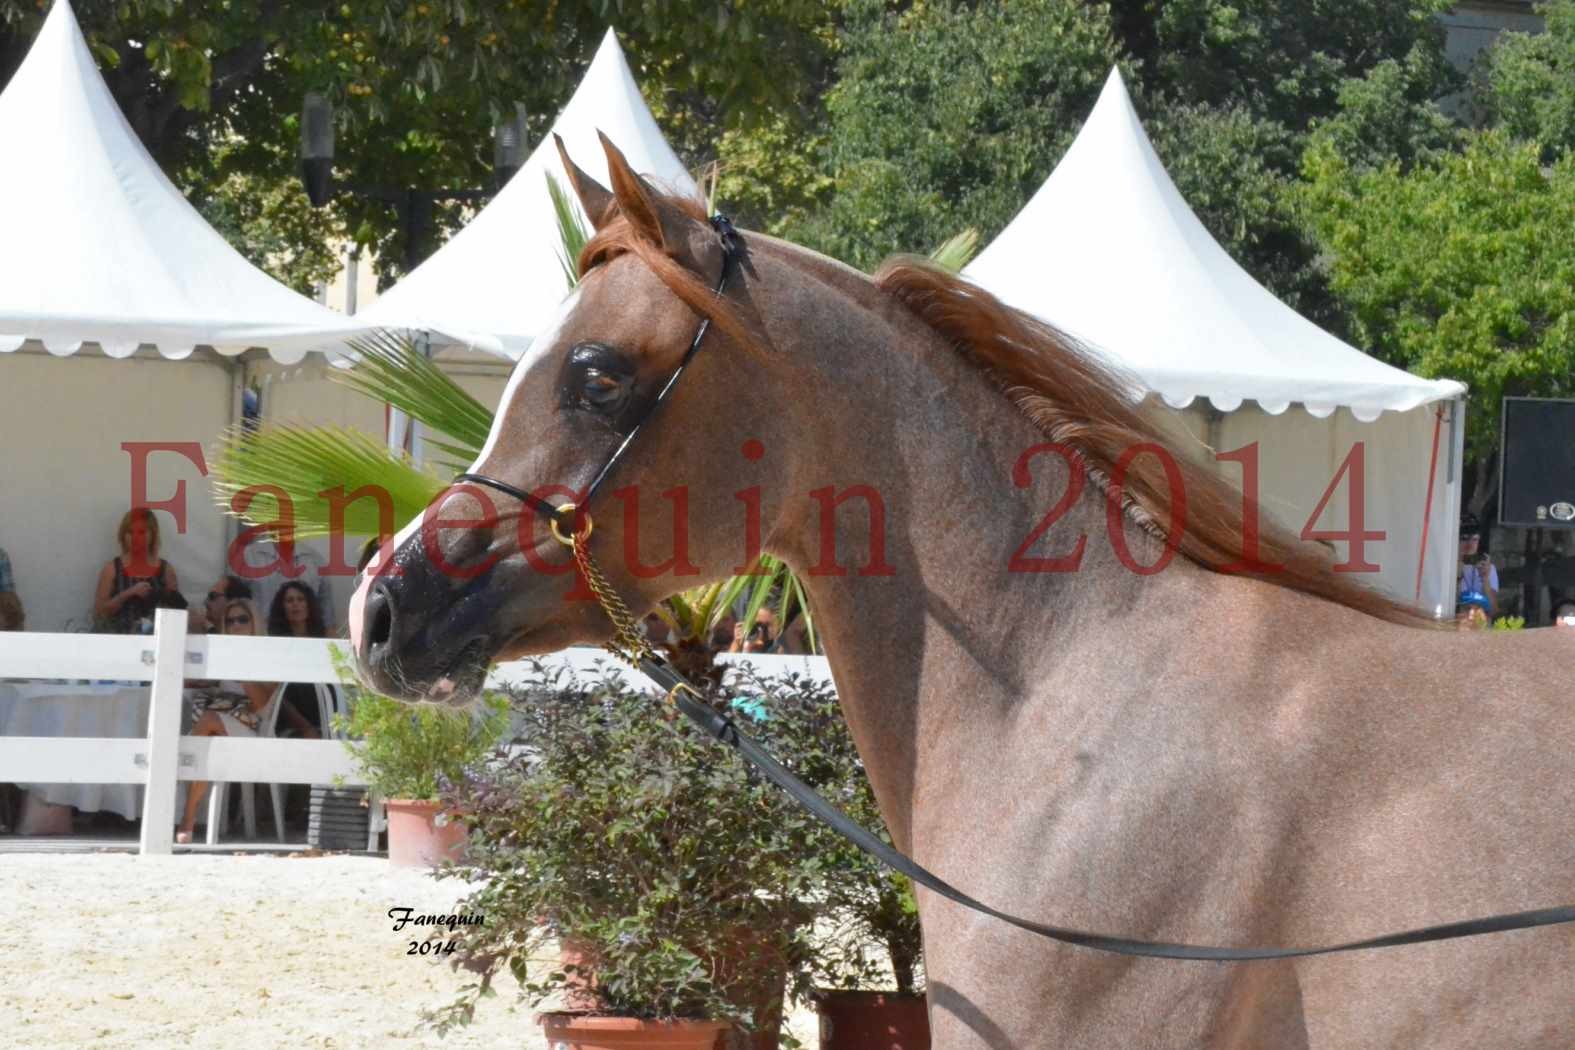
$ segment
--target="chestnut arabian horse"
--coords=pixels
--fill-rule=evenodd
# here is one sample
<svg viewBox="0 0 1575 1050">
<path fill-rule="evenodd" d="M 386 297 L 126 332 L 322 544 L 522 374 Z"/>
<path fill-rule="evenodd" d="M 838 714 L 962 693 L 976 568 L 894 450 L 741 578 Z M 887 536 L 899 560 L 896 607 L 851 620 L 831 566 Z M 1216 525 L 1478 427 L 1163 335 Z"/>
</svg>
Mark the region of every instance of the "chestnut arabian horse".
<svg viewBox="0 0 1575 1050">
<path fill-rule="evenodd" d="M 746 570 L 760 549 L 779 555 L 805 582 L 845 713 L 896 845 L 933 872 L 996 909 L 1042 922 L 1157 941 L 1236 946 L 1333 944 L 1427 925 L 1575 903 L 1575 704 L 1560 676 L 1575 665 L 1575 644 L 1560 631 L 1453 632 L 1333 571 L 1329 551 L 1264 522 L 1251 538 L 1238 491 L 1168 448 L 1129 384 L 1061 335 L 954 276 L 913 260 L 891 262 L 872 278 L 794 245 L 747 231 L 733 263 L 699 204 L 655 190 L 607 142 L 611 190 L 567 166 L 595 233 L 578 260 L 583 281 L 516 368 L 474 471 L 557 507 L 577 500 L 638 420 L 646 420 L 591 503 L 588 548 L 636 619 L 671 592 Z M 1567 1047 L 1575 1043 L 1575 927 L 1566 925 L 1309 959 L 1229 964 L 1129 958 L 1053 943 L 920 889 L 929 1006 L 935 1047 Z M 361 674 L 373 688 L 409 699 L 465 704 L 478 692 L 488 663 L 610 638 L 612 625 L 535 509 L 497 490 L 459 481 L 385 547 L 352 599 L 352 638 Z M 705 320 L 703 343 L 666 399 L 649 412 Z"/>
</svg>

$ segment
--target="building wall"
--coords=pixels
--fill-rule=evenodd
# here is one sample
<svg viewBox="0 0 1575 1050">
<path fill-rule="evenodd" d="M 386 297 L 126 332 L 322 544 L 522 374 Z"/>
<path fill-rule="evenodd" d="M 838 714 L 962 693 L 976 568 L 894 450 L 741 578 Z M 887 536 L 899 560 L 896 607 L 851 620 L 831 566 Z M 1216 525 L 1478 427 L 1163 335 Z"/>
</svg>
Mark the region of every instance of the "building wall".
<svg viewBox="0 0 1575 1050">
<path fill-rule="evenodd" d="M 1531 0 L 1480 0 L 1461 4 L 1439 17 L 1446 29 L 1446 54 L 1451 63 L 1461 70 L 1467 70 L 1479 54 L 1493 43 L 1500 32 L 1507 30 L 1535 33 L 1543 31 L 1543 19 L 1535 13 Z"/>
<path fill-rule="evenodd" d="M 64 359 L 26 348 L 0 357 L 0 428 L 7 454 L 0 457 L 0 544 L 10 555 L 30 631 L 87 630 L 97 576 L 102 565 L 117 554 L 116 531 L 120 518 L 131 505 L 131 455 L 121 447 L 124 442 L 197 442 L 207 452 L 232 419 L 238 364 L 205 350 L 183 361 L 170 361 L 145 348 L 129 359 L 112 360 L 87 347 Z M 201 470 L 182 455 L 162 451 L 149 456 L 147 494 L 154 502 L 171 497 L 184 485 L 185 532 L 178 531 L 172 514 L 157 510 L 163 557 L 175 567 L 181 592 L 191 601 L 199 601 L 220 574 L 227 526 Z"/>
</svg>

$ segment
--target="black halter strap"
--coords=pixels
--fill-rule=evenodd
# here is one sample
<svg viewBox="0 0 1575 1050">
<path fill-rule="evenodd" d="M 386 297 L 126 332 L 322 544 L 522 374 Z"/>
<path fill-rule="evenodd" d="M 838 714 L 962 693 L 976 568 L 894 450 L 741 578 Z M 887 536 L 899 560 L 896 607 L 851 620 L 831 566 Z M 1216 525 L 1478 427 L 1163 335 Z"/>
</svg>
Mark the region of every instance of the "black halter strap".
<svg viewBox="0 0 1575 1050">
<path fill-rule="evenodd" d="M 679 365 L 665 383 L 644 414 L 632 428 L 597 474 L 577 504 L 578 509 L 587 507 L 602 483 L 609 475 L 661 404 L 665 401 L 700 348 L 710 324 L 710 317 L 703 317 L 690 344 Z M 475 472 L 463 472 L 454 477 L 455 482 L 471 482 L 487 486 L 517 499 L 544 519 L 573 527 L 571 523 L 560 521 L 563 509 L 509 483 Z M 740 252 L 740 241 L 736 230 L 725 215 L 715 214 L 708 220 L 719 236 L 723 252 L 722 267 L 715 291 L 720 297 L 725 290 L 730 272 Z"/>
</svg>

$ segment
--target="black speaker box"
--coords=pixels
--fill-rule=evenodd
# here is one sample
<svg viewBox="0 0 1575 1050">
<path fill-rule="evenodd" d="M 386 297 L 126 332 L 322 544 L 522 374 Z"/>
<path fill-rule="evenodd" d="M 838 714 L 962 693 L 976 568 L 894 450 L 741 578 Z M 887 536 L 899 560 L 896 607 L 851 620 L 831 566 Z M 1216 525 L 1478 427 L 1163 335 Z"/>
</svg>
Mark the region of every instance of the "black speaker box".
<svg viewBox="0 0 1575 1050">
<path fill-rule="evenodd" d="M 1502 469 L 1500 473 L 1499 524 L 1507 526 L 1561 528 L 1575 528 L 1575 399 L 1554 399 L 1505 397 L 1502 414 Z"/>
</svg>

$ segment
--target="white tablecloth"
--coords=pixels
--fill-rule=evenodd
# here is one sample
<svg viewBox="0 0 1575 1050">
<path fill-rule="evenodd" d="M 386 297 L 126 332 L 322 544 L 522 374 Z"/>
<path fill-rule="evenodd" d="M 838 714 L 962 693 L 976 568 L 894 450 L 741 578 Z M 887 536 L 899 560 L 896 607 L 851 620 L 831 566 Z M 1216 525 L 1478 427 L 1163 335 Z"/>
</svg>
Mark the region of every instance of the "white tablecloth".
<svg viewBox="0 0 1575 1050">
<path fill-rule="evenodd" d="M 48 737 L 146 737 L 150 694 L 148 685 L 87 685 L 52 682 L 0 682 L 0 735 Z M 52 805 L 69 805 L 83 811 L 111 810 L 133 821 L 141 816 L 143 786 L 126 783 L 122 784 L 24 784 L 20 786 Z M 189 719 L 183 718 L 183 730 L 189 728 Z M 180 783 L 180 795 L 184 795 L 184 782 Z"/>
</svg>

